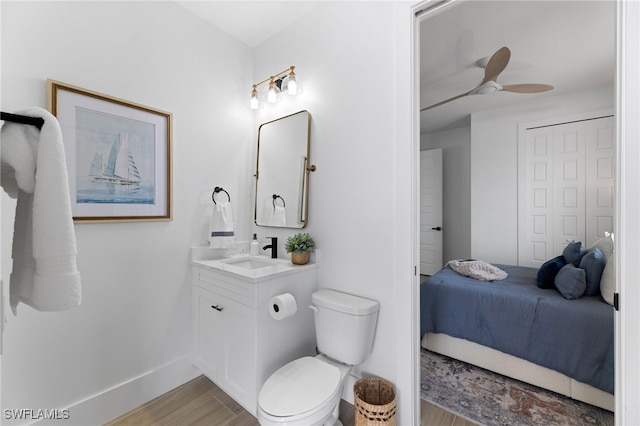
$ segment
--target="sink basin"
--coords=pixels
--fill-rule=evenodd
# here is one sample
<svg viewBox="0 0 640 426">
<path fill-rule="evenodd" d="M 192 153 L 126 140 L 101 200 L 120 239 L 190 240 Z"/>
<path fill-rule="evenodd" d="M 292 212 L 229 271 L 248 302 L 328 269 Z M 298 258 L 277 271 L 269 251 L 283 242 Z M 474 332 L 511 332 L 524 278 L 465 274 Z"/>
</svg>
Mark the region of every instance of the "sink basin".
<svg viewBox="0 0 640 426">
<path fill-rule="evenodd" d="M 199 264 L 242 278 L 254 280 L 267 278 L 292 272 L 301 268 L 297 265 L 293 265 L 288 259 L 274 259 L 264 256 L 255 256 L 244 254 L 240 254 L 218 259 L 195 261 Z"/>
<path fill-rule="evenodd" d="M 279 263 L 269 261 L 265 259 L 259 259 L 252 257 L 243 257 L 245 258 L 230 259 L 222 262 L 227 264 L 246 269 L 253 270 L 262 268 L 266 267 L 270 267 Z"/>
</svg>

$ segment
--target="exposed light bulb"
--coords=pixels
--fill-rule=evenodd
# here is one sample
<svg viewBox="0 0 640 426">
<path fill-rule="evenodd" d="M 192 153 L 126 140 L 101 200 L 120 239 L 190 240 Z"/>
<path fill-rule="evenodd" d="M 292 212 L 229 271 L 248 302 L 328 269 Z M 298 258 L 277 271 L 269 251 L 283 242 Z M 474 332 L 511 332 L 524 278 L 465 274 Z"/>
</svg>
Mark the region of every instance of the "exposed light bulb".
<svg viewBox="0 0 640 426">
<path fill-rule="evenodd" d="M 289 75 L 288 76 L 288 94 L 291 95 L 296 95 L 299 93 L 298 90 L 297 78 L 295 73 L 294 70 L 295 66 L 291 66 Z"/>
<path fill-rule="evenodd" d="M 290 76 L 288 84 L 288 94 L 291 95 L 296 95 L 297 93 L 297 83 L 295 77 Z"/>
<path fill-rule="evenodd" d="M 267 101 L 271 103 L 275 103 L 277 100 L 276 86 L 273 77 L 272 77 L 269 83 L 269 87 L 267 97 Z"/>
<path fill-rule="evenodd" d="M 250 108 L 255 110 L 258 109 L 259 109 L 259 102 L 257 90 L 255 85 L 254 85 L 251 93 Z"/>
<path fill-rule="evenodd" d="M 294 69 L 296 67 L 292 66 L 253 85 L 249 105 L 251 109 L 259 109 L 263 107 L 265 101 L 269 103 L 276 103 L 282 101 L 282 93 L 285 92 L 290 95 L 299 95 L 303 90 L 297 79 Z M 260 96 L 258 96 L 258 89 L 260 86 Z M 262 85 L 268 82 L 268 87 Z"/>
<path fill-rule="evenodd" d="M 257 98 L 256 97 L 252 97 L 250 101 L 250 108 L 255 110 L 258 109 L 259 109 L 259 102 Z"/>
</svg>

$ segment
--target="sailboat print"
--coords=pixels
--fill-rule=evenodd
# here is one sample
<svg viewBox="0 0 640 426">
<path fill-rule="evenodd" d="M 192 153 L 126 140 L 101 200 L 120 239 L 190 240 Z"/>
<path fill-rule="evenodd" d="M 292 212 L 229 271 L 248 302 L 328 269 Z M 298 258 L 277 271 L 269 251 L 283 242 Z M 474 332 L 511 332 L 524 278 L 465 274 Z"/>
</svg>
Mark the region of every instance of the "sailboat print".
<svg viewBox="0 0 640 426">
<path fill-rule="evenodd" d="M 109 184 L 122 185 L 139 185 L 142 180 L 134 159 L 129 149 L 128 133 L 120 133 L 112 145 L 107 161 L 103 162 L 102 153 L 95 153 L 90 167 L 89 176 L 96 181 L 103 181 Z"/>
</svg>

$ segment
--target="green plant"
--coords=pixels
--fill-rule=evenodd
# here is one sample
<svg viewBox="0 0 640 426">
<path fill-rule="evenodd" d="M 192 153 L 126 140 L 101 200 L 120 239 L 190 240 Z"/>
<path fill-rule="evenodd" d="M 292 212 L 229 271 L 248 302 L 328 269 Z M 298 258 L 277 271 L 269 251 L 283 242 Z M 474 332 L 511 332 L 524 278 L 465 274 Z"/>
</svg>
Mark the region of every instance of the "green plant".
<svg viewBox="0 0 640 426">
<path fill-rule="evenodd" d="M 287 253 L 294 252 L 312 252 L 315 247 L 315 243 L 312 237 L 307 233 L 298 233 L 288 238 L 285 244 L 285 248 Z"/>
</svg>

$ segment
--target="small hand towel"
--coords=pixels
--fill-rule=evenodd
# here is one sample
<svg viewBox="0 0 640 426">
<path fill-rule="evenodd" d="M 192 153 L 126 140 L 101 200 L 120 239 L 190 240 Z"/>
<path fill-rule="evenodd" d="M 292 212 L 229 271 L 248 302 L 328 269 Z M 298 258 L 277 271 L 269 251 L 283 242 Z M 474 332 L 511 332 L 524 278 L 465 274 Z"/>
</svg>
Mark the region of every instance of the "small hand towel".
<svg viewBox="0 0 640 426">
<path fill-rule="evenodd" d="M 219 202 L 214 205 L 210 219 L 209 234 L 209 244 L 210 248 L 230 248 L 235 247 L 235 238 L 231 203 L 227 201 L 223 202 Z"/>
<path fill-rule="evenodd" d="M 76 241 L 71 210 L 66 162 L 60 125 L 55 117 L 42 108 L 34 107 L 17 113 L 24 115 L 44 118 L 44 124 L 41 130 L 29 125 L 7 122 L 2 127 L 1 161 L 0 170 L 2 187 L 13 198 L 17 199 L 12 252 L 13 267 L 10 279 L 10 304 L 15 316 L 18 303 L 22 302 L 40 311 L 60 311 L 79 306 L 81 302 L 81 288 L 80 275 L 76 266 Z"/>
<path fill-rule="evenodd" d="M 273 210 L 273 214 L 271 222 L 272 227 L 273 226 L 278 226 L 285 227 L 286 225 L 286 212 L 284 207 L 276 205 Z"/>
</svg>

